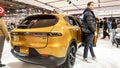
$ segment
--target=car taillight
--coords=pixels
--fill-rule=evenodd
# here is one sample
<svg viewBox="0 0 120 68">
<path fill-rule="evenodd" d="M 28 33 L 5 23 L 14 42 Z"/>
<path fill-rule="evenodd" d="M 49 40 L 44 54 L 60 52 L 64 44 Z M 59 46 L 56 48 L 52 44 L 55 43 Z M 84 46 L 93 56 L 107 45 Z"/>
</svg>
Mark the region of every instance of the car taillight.
<svg viewBox="0 0 120 68">
<path fill-rule="evenodd" d="M 41 33 L 31 33 L 32 35 L 37 36 L 47 36 L 47 33 L 43 33 L 45 32 Z"/>
<path fill-rule="evenodd" d="M 47 32 L 49 33 L 45 32 L 39 32 L 41 33 L 37 32 L 12 32 L 11 35 L 27 35 L 40 36 L 62 36 L 62 33 L 52 32 Z"/>
<path fill-rule="evenodd" d="M 51 36 L 49 37 L 56 36 L 62 36 L 62 34 L 60 33 L 48 32 L 50 33 L 32 33 L 32 35 L 37 36 Z"/>
<path fill-rule="evenodd" d="M 48 36 L 62 36 L 62 33 L 56 33 L 58 32 L 54 33 L 50 32 L 49 34 L 48 32 Z"/>
</svg>

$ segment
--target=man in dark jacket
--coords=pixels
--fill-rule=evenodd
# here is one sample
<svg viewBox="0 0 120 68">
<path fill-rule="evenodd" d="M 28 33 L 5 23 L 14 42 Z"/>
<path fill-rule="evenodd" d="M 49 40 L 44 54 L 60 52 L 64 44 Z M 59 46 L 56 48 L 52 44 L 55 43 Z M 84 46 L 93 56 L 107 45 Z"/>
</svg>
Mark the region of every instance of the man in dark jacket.
<svg viewBox="0 0 120 68">
<path fill-rule="evenodd" d="M 86 27 L 88 28 L 89 32 L 88 33 L 84 33 L 85 37 L 85 45 L 83 58 L 86 62 L 87 61 L 88 49 L 90 49 L 91 55 L 93 60 L 97 59 L 96 58 L 96 57 L 93 50 L 93 42 L 94 34 L 96 30 L 96 21 L 94 13 L 92 10 L 94 9 L 94 2 L 90 2 L 86 5 L 89 6 L 84 10 L 83 15 L 84 13 L 84 17 L 83 20 L 84 18 L 84 23 L 86 23 Z"/>
<path fill-rule="evenodd" d="M 107 33 L 108 27 L 107 18 L 102 18 L 104 19 L 103 26 L 103 38 L 102 39 L 106 38 L 107 35 L 109 39 L 110 37 L 110 36 L 108 32 Z"/>
</svg>

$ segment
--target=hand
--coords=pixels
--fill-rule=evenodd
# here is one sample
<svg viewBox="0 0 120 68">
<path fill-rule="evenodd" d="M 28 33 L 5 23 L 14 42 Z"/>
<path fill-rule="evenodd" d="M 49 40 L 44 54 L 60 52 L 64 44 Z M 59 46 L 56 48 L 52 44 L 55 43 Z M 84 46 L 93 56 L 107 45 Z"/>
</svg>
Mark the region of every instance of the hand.
<svg viewBox="0 0 120 68">
<path fill-rule="evenodd" d="M 95 32 L 95 36 L 97 36 L 97 32 Z"/>
<path fill-rule="evenodd" d="M 6 38 L 7 42 L 9 42 L 9 37 Z"/>
</svg>

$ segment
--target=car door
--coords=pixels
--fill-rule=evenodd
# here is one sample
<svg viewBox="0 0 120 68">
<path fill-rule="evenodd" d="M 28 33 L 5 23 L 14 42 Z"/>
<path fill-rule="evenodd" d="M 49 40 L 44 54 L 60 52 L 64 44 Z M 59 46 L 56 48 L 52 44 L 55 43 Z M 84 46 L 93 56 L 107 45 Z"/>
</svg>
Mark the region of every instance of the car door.
<svg viewBox="0 0 120 68">
<path fill-rule="evenodd" d="M 75 17 L 69 16 L 68 15 L 69 22 L 72 28 L 73 34 L 73 35 L 76 39 L 78 43 L 81 41 L 81 31 L 79 26 L 77 22 L 74 18 Z"/>
</svg>

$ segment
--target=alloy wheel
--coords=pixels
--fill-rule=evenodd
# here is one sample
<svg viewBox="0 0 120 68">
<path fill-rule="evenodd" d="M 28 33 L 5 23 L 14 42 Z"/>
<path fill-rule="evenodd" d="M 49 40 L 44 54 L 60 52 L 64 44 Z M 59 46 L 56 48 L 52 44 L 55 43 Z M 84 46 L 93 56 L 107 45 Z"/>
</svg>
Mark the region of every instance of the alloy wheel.
<svg viewBox="0 0 120 68">
<path fill-rule="evenodd" d="M 68 60 L 71 68 L 72 68 L 75 62 L 76 54 L 76 49 L 74 45 L 72 46 L 71 46 L 69 55 Z"/>
</svg>

